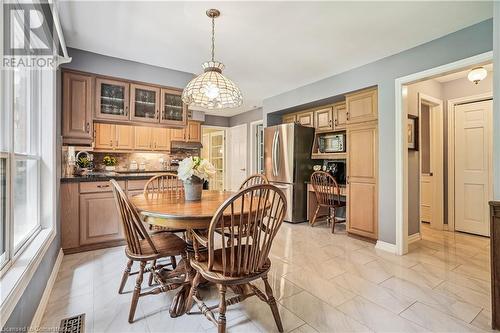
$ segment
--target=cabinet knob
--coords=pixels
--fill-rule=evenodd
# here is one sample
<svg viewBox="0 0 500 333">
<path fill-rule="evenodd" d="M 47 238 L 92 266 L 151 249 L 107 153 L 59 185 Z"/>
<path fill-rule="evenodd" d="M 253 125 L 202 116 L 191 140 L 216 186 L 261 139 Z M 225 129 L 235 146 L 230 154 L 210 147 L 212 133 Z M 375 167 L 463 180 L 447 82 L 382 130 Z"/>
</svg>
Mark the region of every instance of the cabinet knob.
<svg viewBox="0 0 500 333">
<path fill-rule="evenodd" d="M 90 124 L 88 121 L 86 124 L 86 132 L 89 133 L 90 131 Z"/>
<path fill-rule="evenodd" d="M 350 115 L 349 112 L 346 112 L 346 119 L 349 120 L 350 119 Z"/>
</svg>

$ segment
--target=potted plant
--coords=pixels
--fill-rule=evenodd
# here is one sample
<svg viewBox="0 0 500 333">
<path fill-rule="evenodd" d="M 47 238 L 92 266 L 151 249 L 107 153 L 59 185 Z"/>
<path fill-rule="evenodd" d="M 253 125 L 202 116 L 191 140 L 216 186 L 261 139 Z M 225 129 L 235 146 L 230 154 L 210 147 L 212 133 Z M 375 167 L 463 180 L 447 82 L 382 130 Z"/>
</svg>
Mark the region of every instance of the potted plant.
<svg viewBox="0 0 500 333">
<path fill-rule="evenodd" d="M 115 157 L 106 155 L 103 159 L 103 162 L 105 166 L 105 170 L 108 171 L 114 171 L 116 166 L 118 162 L 116 158 Z"/>
<path fill-rule="evenodd" d="M 196 201 L 201 200 L 203 182 L 212 176 L 216 173 L 214 166 L 207 160 L 199 157 L 188 157 L 179 162 L 178 173 L 178 178 L 183 181 L 185 192 L 185 200 L 192 201 Z"/>
<path fill-rule="evenodd" d="M 90 159 L 86 156 L 80 156 L 77 161 L 78 170 L 78 174 L 83 175 L 85 175 L 90 171 L 92 163 L 91 163 Z"/>
</svg>

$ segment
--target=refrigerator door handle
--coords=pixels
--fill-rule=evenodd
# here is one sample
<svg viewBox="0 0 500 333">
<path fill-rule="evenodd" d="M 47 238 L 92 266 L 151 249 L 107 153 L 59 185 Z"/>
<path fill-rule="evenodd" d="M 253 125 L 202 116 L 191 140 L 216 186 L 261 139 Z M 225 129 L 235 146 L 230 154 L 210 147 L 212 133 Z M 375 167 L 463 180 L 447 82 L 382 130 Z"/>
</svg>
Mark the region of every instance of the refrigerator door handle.
<svg viewBox="0 0 500 333">
<path fill-rule="evenodd" d="M 273 176 L 277 176 L 276 155 L 276 151 L 277 149 L 276 145 L 278 132 L 276 130 L 274 133 L 272 147 L 272 170 Z"/>
<path fill-rule="evenodd" d="M 281 161 L 280 160 L 281 155 L 280 138 L 280 133 L 278 130 L 276 133 L 276 147 L 275 152 L 276 150 L 275 157 L 276 173 L 275 177 L 279 175 Z"/>
</svg>

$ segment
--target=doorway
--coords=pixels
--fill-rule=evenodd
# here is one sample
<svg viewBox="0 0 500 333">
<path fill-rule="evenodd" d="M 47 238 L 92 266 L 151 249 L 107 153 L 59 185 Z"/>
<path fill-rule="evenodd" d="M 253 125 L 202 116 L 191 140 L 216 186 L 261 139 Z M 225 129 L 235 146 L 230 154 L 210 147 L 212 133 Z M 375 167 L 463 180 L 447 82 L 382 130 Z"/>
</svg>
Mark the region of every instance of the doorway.
<svg viewBox="0 0 500 333">
<path fill-rule="evenodd" d="M 411 184 L 412 180 L 418 179 L 417 187 L 420 188 L 420 176 L 409 177 L 412 170 L 410 163 L 410 154 L 408 154 L 407 127 L 409 113 L 405 103 L 406 94 L 408 85 L 432 79 L 439 79 L 439 77 L 446 77 L 450 80 L 449 76 L 466 73 L 476 66 L 491 64 L 492 52 L 482 54 L 404 77 L 396 79 L 396 129 L 401 135 L 396 142 L 397 167 L 396 182 L 397 197 L 396 208 L 396 253 L 401 255 L 408 252 L 408 245 L 410 241 L 416 241 L 420 239 L 419 235 L 412 232 L 411 215 L 413 208 L 413 216 L 417 216 L 417 232 L 420 224 L 420 192 L 416 197 L 416 209 L 411 207 L 411 202 L 415 202 L 415 195 L 412 197 Z M 454 193 L 449 191 L 450 182 L 447 173 L 449 161 L 446 157 L 450 152 L 445 144 L 443 157 L 444 163 L 444 200 L 445 204 L 443 229 L 447 232 L 453 226 L 447 223 L 450 213 L 450 208 L 447 204 L 451 197 L 454 198 Z M 445 101 L 444 107 L 445 113 L 444 118 L 445 130 L 444 141 L 448 137 L 449 127 L 449 119 L 447 119 L 447 103 L 458 96 L 447 96 L 443 99 L 438 94 L 437 97 Z M 485 85 L 475 85 L 468 81 L 468 87 L 480 87 Z M 492 74 L 490 71 L 490 83 Z M 435 96 L 433 93 L 428 95 Z"/>
<path fill-rule="evenodd" d="M 211 190 L 216 190 L 221 191 L 226 189 L 225 171 L 226 169 L 226 130 L 223 128 L 206 126 L 202 126 L 202 143 L 203 147 L 201 151 L 201 157 L 210 161 L 214 165 L 216 173 L 209 182 L 207 187 Z"/>
<path fill-rule="evenodd" d="M 229 157 L 228 162 L 229 178 L 230 190 L 237 191 L 247 176 L 247 124 L 243 124 L 229 128 L 229 143 L 228 147 Z"/>
</svg>

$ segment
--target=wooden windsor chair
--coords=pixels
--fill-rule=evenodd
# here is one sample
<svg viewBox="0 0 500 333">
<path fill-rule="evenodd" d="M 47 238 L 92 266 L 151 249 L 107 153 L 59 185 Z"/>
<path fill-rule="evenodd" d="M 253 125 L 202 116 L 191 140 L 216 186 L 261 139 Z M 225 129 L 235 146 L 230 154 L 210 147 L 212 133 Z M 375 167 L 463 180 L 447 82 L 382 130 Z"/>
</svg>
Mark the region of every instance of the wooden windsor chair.
<svg viewBox="0 0 500 333">
<path fill-rule="evenodd" d="M 121 294 L 129 276 L 133 275 L 137 275 L 136 284 L 134 290 L 128 319 L 129 323 L 133 322 L 136 309 L 139 298 L 148 295 L 156 294 L 178 288 L 184 284 L 184 278 L 166 282 L 158 273 L 158 268 L 155 263 L 159 259 L 166 258 L 179 255 L 184 258 L 186 257 L 186 244 L 183 239 L 171 233 L 162 233 L 151 235 L 148 233 L 136 209 L 116 181 L 112 179 L 111 182 L 116 204 L 120 215 L 127 245 L 125 251 L 128 261 L 120 283 L 119 292 Z M 155 280 L 160 286 L 146 292 L 141 293 L 141 287 L 143 280 L 143 274 L 148 271 L 155 277 Z M 132 265 L 136 260 L 140 265 L 139 271 L 131 273 L 131 269 Z M 152 263 L 149 267 L 145 267 L 149 261 Z"/>
<path fill-rule="evenodd" d="M 173 173 L 163 173 L 155 176 L 148 180 L 144 187 L 143 193 L 146 195 L 170 195 L 179 197 L 183 195 L 184 189 L 182 181 L 178 179 L 177 175 Z M 173 229 L 149 224 L 149 229 L 153 234 L 161 232 L 182 233 L 186 231 L 182 229 Z M 177 265 L 177 261 L 174 255 L 170 259 L 170 263 L 173 269 L 175 269 Z M 152 285 L 153 280 L 153 276 L 151 273 L 148 284 Z M 156 265 L 155 261 L 152 265 Z"/>
<path fill-rule="evenodd" d="M 335 225 L 336 223 L 340 223 L 336 216 L 336 209 L 345 206 L 340 199 L 340 189 L 335 179 L 329 173 L 322 171 L 316 171 L 311 175 L 310 182 L 313 187 L 317 201 L 317 207 L 309 224 L 313 227 L 317 220 L 321 216 L 318 216 L 321 208 L 325 206 L 328 210 L 327 219 L 327 224 L 332 224 L 332 233 L 334 233 Z"/>
<path fill-rule="evenodd" d="M 272 263 L 268 256 L 274 239 L 283 221 L 286 211 L 286 199 L 282 192 L 273 185 L 263 184 L 248 187 L 241 190 L 222 204 L 212 219 L 207 236 L 203 235 L 197 231 L 193 231 L 193 245 L 196 257 L 191 261 L 191 265 L 196 271 L 185 310 L 190 311 L 194 300 L 202 313 L 212 322 L 217 325 L 219 333 L 225 332 L 226 324 L 225 312 L 228 305 L 236 304 L 251 296 L 256 296 L 269 305 L 279 331 L 283 333 L 283 327 L 277 305 L 267 275 Z M 216 284 L 219 291 L 219 305 L 208 307 L 198 296 L 197 289 L 202 278 Z M 263 280 L 265 287 L 264 292 L 249 282 L 259 279 Z M 203 260 L 199 250 L 200 245 L 207 248 L 208 260 Z M 226 300 L 227 287 L 231 288 L 237 295 Z M 211 310 L 218 308 L 218 320 Z M 229 230 L 229 235 L 223 232 L 216 235 L 218 230 Z"/>
<path fill-rule="evenodd" d="M 243 181 L 244 182 L 240 185 L 239 190 L 241 190 L 248 187 L 256 185 L 265 184 L 269 184 L 269 182 L 266 176 L 262 174 L 253 174 Z M 230 233 L 222 230 L 215 231 L 219 233 L 221 232 L 225 232 L 226 236 L 230 236 Z M 258 192 L 254 192 L 255 195 L 259 195 L 261 194 L 257 191 Z"/>
</svg>

